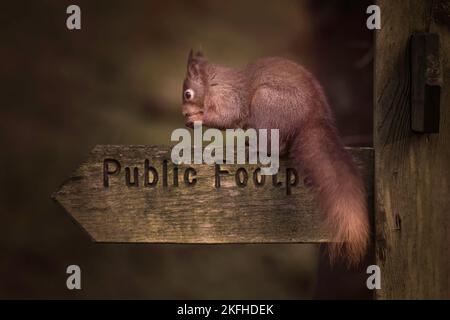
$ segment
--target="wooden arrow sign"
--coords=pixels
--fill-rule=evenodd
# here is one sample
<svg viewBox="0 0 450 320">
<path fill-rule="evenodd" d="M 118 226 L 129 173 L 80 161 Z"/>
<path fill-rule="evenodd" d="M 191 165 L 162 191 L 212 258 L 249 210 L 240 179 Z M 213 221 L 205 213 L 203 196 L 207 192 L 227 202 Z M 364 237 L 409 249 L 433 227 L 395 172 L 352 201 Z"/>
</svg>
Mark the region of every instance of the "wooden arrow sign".
<svg viewBox="0 0 450 320">
<path fill-rule="evenodd" d="M 53 196 L 89 234 L 94 241 L 105 242 L 186 243 L 239 243 L 326 242 L 329 236 L 321 228 L 320 218 L 311 194 L 300 176 L 295 183 L 289 162 L 281 160 L 279 173 L 276 177 L 259 175 L 258 165 L 174 165 L 170 160 L 170 148 L 158 146 L 99 145 L 95 147 L 88 158 Z M 373 188 L 373 148 L 349 148 L 364 176 L 371 200 Z"/>
</svg>

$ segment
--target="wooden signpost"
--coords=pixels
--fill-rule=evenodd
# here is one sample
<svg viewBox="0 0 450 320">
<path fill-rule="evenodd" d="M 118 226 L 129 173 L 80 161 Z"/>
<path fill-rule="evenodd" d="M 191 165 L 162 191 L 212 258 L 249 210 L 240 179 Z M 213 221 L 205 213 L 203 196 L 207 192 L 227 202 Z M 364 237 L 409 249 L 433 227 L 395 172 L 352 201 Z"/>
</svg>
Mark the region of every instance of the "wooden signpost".
<svg viewBox="0 0 450 320">
<path fill-rule="evenodd" d="M 328 234 L 321 229 L 321 219 L 311 194 L 300 176 L 296 176 L 288 161 L 282 161 L 278 176 L 261 176 L 257 165 L 174 165 L 170 160 L 170 148 L 161 146 L 139 146 L 99 145 L 94 148 L 86 162 L 81 165 L 73 175 L 53 196 L 89 234 L 94 241 L 105 242 L 186 243 L 320 243 L 328 240 Z M 370 196 L 373 189 L 373 150 L 369 148 L 349 148 L 363 173 Z"/>
</svg>

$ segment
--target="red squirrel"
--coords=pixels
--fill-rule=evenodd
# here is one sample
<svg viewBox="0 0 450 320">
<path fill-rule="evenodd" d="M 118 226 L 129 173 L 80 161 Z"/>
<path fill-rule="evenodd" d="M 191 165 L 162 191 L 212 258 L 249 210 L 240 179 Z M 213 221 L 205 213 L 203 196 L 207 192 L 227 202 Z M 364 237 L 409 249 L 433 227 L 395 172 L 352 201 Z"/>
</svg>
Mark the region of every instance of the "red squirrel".
<svg viewBox="0 0 450 320">
<path fill-rule="evenodd" d="M 280 154 L 287 153 L 296 167 L 304 173 L 313 189 L 320 210 L 324 217 L 325 225 L 332 234 L 332 242 L 328 245 L 331 262 L 341 259 L 349 265 L 356 265 L 361 262 L 367 250 L 369 239 L 369 227 L 366 196 L 362 179 L 352 158 L 345 149 L 336 129 L 334 119 L 323 90 L 317 80 L 304 68 L 298 64 L 289 60 L 277 57 L 260 59 L 250 63 L 241 69 L 230 68 L 211 63 L 200 52 L 194 53 L 191 49 L 187 64 L 187 73 L 183 86 L 183 97 L 182 112 L 186 119 L 186 125 L 192 127 L 194 121 L 201 121 L 203 125 L 213 128 L 224 129 L 279 129 Z"/>
</svg>

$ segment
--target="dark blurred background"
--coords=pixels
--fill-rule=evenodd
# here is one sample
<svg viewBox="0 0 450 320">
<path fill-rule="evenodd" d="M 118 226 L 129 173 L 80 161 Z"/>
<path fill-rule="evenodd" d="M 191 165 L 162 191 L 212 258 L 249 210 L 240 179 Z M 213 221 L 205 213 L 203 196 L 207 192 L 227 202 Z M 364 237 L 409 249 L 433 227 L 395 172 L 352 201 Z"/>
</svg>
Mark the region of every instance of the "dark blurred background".
<svg viewBox="0 0 450 320">
<path fill-rule="evenodd" d="M 218 1 L 205 0 L 189 1 L 18 1 L 1 3 L 1 86 L 2 98 L 0 116 L 1 139 L 0 248 L 0 298 L 7 298 L 272 298 L 310 298 L 316 281 L 317 247 L 313 245 L 138 245 L 94 244 L 60 207 L 50 199 L 50 195 L 86 157 L 95 144 L 170 144 L 170 132 L 185 125 L 180 112 L 181 87 L 189 48 L 202 49 L 210 60 L 232 66 L 242 65 L 255 58 L 274 55 L 292 58 L 308 67 L 322 83 L 338 120 L 338 125 L 347 145 L 372 145 L 372 33 L 366 29 L 366 7 L 372 3 L 364 0 Z M 77 263 L 82 269 L 82 291 L 66 290 L 66 266 Z M 66 27 L 66 7 L 74 3 L 81 7 L 82 30 L 70 32 Z"/>
</svg>

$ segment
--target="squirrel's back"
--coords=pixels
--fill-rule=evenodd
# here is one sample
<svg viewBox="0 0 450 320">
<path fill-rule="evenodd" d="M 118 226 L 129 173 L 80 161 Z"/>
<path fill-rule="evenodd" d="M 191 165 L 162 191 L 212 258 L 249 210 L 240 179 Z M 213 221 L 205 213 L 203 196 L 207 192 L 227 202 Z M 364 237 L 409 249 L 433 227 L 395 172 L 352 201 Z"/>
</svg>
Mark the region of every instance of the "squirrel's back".
<svg viewBox="0 0 450 320">
<path fill-rule="evenodd" d="M 294 134 L 293 130 L 301 126 L 304 121 L 311 122 L 320 122 L 324 121 L 334 126 L 334 119 L 322 87 L 312 74 L 305 68 L 299 64 L 288 59 L 276 57 L 269 57 L 256 60 L 248 65 L 241 71 L 245 76 L 248 86 L 247 91 L 253 99 L 248 99 L 251 109 L 259 108 L 259 111 L 255 113 L 257 118 L 255 122 L 260 123 L 261 121 L 260 116 L 265 117 L 269 116 L 273 118 L 271 122 L 278 125 L 282 135 L 286 136 L 290 136 Z M 259 101 L 255 101 L 255 97 L 260 97 Z"/>
<path fill-rule="evenodd" d="M 311 73 L 304 68 L 304 67 L 297 63 L 287 59 L 278 57 L 270 57 L 268 58 L 264 58 L 258 59 L 246 66 L 245 73 L 249 76 L 249 80 L 255 86 L 267 84 L 276 85 L 280 85 L 286 87 L 298 88 L 299 85 L 303 84 L 308 86 L 312 82 L 314 82 L 314 78 Z"/>
</svg>

